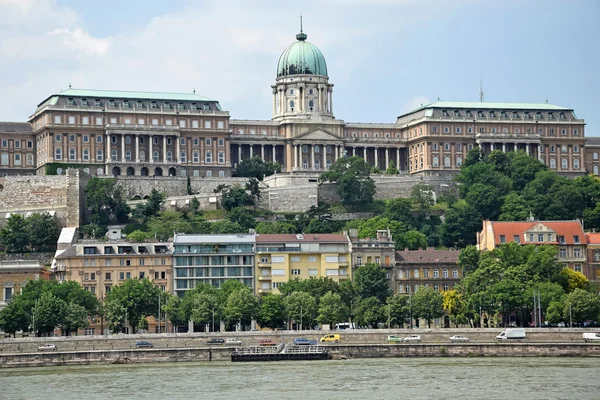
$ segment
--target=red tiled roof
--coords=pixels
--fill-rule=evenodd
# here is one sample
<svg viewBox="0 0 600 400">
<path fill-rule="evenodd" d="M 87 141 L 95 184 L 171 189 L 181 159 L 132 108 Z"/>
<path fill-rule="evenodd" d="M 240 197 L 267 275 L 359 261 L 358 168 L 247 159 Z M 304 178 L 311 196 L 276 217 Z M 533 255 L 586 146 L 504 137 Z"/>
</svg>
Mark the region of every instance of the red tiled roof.
<svg viewBox="0 0 600 400">
<path fill-rule="evenodd" d="M 573 236 L 579 236 L 580 245 L 584 243 L 585 234 L 579 221 L 529 221 L 525 222 L 501 221 L 491 221 L 494 234 L 494 243 L 500 244 L 500 236 L 504 234 L 506 242 L 513 242 L 515 234 L 520 237 L 521 243 L 525 242 L 523 233 L 538 224 L 541 224 L 556 232 L 556 236 L 564 236 L 565 244 L 570 245 L 575 244 Z M 539 242 L 535 241 L 532 243 L 557 244 L 557 242 Z"/>
<path fill-rule="evenodd" d="M 412 251 L 408 250 L 400 251 L 396 251 L 396 262 L 450 262 L 455 263 L 458 261 L 459 251 L 455 250 L 446 250 L 426 249 L 424 250 L 416 250 Z"/>
<path fill-rule="evenodd" d="M 600 246 L 600 233 L 586 233 L 586 238 L 587 244 L 599 244 Z"/>
<path fill-rule="evenodd" d="M 310 242 L 341 242 L 348 243 L 349 241 L 348 237 L 343 234 L 256 234 L 256 242 L 259 243 L 269 242 L 273 243 Z"/>
</svg>

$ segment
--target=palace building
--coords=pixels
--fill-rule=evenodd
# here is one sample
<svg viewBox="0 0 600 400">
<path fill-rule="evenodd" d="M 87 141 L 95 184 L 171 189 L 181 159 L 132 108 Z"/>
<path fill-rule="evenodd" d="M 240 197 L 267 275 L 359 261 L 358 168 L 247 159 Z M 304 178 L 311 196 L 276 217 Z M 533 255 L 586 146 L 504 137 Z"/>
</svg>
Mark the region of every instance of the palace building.
<svg viewBox="0 0 600 400">
<path fill-rule="evenodd" d="M 391 163 L 403 174 L 446 174 L 458 171 L 470 149 L 477 145 L 487 153 L 497 149 L 506 152 L 523 151 L 545 163 L 551 170 L 570 176 L 598 172 L 597 150 L 592 156 L 586 153 L 585 122 L 576 116 L 573 109 L 549 104 L 436 101 L 399 116 L 391 123 L 349 123 L 335 117 L 333 108 L 334 92 L 324 56 L 318 48 L 308 41 L 306 33 L 300 32 L 293 43 L 283 51 L 278 61 L 275 83 L 272 87 L 272 118 L 268 120 L 234 120 L 219 102 L 193 93 L 164 93 L 69 89 L 51 95 L 41 102 L 27 123 L 0 123 L 1 155 L 0 175 L 63 174 L 66 168 L 79 168 L 93 175 L 227 177 L 239 162 L 254 156 L 281 164 L 283 172 L 323 172 L 342 156 L 361 156 L 372 166 L 384 171 Z"/>
</svg>

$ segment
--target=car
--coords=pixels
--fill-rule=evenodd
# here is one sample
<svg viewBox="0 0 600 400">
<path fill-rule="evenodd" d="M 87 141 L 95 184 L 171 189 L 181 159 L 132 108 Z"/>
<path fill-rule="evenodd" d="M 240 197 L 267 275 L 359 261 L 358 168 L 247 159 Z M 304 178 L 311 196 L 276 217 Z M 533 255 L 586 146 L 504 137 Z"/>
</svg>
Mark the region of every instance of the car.
<svg viewBox="0 0 600 400">
<path fill-rule="evenodd" d="M 266 339 L 261 339 L 259 343 L 260 346 L 277 346 L 277 344 L 274 340 L 264 338 Z"/>
<path fill-rule="evenodd" d="M 403 338 L 403 342 L 407 343 L 408 342 L 421 342 L 421 339 L 419 335 L 410 335 L 410 336 Z"/>
<path fill-rule="evenodd" d="M 305 338 L 297 338 L 293 340 L 293 344 L 296 345 L 300 346 L 311 345 L 311 341 Z"/>
<path fill-rule="evenodd" d="M 147 341 L 138 341 L 135 343 L 135 347 L 138 348 L 152 348 L 154 347 L 152 343 Z"/>
<path fill-rule="evenodd" d="M 221 345 L 225 343 L 225 341 L 224 339 L 216 338 L 212 338 L 207 341 L 206 340 L 206 344 L 211 345 Z"/>
<path fill-rule="evenodd" d="M 389 343 L 398 343 L 402 342 L 402 338 L 398 336 L 394 335 L 388 335 L 386 341 Z"/>
<path fill-rule="evenodd" d="M 232 339 L 228 339 L 225 341 L 225 345 L 232 346 L 240 346 L 244 343 L 240 340 L 238 339 L 236 339 L 230 338 Z"/>
<path fill-rule="evenodd" d="M 55 351 L 56 351 L 56 345 L 54 344 L 46 344 L 38 346 L 38 351 L 50 350 Z"/>
<path fill-rule="evenodd" d="M 563 322 L 559 322 L 557 325 L 557 327 L 561 328 L 565 328 L 566 326 L 567 325 Z"/>
<path fill-rule="evenodd" d="M 341 336 L 338 334 L 328 334 L 330 335 L 326 335 L 321 338 L 320 337 L 320 342 L 328 342 L 339 343 L 341 339 Z"/>
<path fill-rule="evenodd" d="M 454 343 L 461 342 L 470 342 L 470 340 L 468 337 L 459 335 L 455 335 L 450 337 L 450 341 Z"/>
</svg>

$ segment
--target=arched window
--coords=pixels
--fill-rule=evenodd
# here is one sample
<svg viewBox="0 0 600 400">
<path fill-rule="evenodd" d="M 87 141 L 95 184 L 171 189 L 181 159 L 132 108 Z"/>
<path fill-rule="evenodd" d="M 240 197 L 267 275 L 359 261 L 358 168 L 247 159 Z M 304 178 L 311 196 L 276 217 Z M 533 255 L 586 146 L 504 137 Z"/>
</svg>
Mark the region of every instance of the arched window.
<svg viewBox="0 0 600 400">
<path fill-rule="evenodd" d="M 212 144 L 210 137 L 209 139 L 208 137 L 205 141 L 206 146 L 211 146 Z"/>
<path fill-rule="evenodd" d="M 116 150 L 112 150 L 111 153 L 111 157 L 112 161 L 117 161 L 117 152 Z"/>
<path fill-rule="evenodd" d="M 187 162 L 186 157 L 186 151 L 181 151 L 180 155 L 180 159 L 182 163 L 183 163 Z"/>
<path fill-rule="evenodd" d="M 225 162 L 225 153 L 223 151 L 219 151 L 218 154 L 218 163 L 220 164 L 224 164 Z"/>
<path fill-rule="evenodd" d="M 205 163 L 212 163 L 212 152 L 209 150 L 207 150 L 205 154 Z"/>
<path fill-rule="evenodd" d="M 457 157 L 456 161 L 456 165 L 457 167 L 461 167 L 462 163 L 463 162 L 462 157 Z"/>
<path fill-rule="evenodd" d="M 573 162 L 573 168 L 576 170 L 578 170 L 580 167 L 579 163 L 579 159 L 574 159 Z"/>
<path fill-rule="evenodd" d="M 198 170 L 194 170 L 193 172 L 193 176 L 195 177 L 199 177 L 199 172 Z"/>
<path fill-rule="evenodd" d="M 155 161 L 159 161 L 159 155 L 158 151 L 154 151 L 153 154 L 153 160 Z"/>
<path fill-rule="evenodd" d="M 551 169 L 555 169 L 556 167 L 556 160 L 553 158 L 551 158 L 550 161 L 550 167 Z"/>
<path fill-rule="evenodd" d="M 319 169 L 321 168 L 320 164 L 320 160 L 318 159 L 316 159 L 314 164 L 314 168 L 318 170 Z"/>
<path fill-rule="evenodd" d="M 186 143 L 186 139 L 182 137 L 180 139 L 180 143 L 181 145 L 185 145 Z"/>
<path fill-rule="evenodd" d="M 158 144 L 158 138 L 159 137 L 155 136 L 153 138 L 153 144 Z"/>
<path fill-rule="evenodd" d="M 140 149 L 139 154 L 140 161 L 145 161 L 145 151 Z"/>
<path fill-rule="evenodd" d="M 168 162 L 172 162 L 172 153 L 173 152 L 169 151 L 167 153 L 167 160 Z"/>
<path fill-rule="evenodd" d="M 185 169 L 181 169 L 180 172 L 180 176 L 185 177 L 187 176 L 187 173 Z"/>
<path fill-rule="evenodd" d="M 220 138 L 219 140 L 218 138 L 218 146 L 220 147 L 224 146 L 224 139 Z"/>
<path fill-rule="evenodd" d="M 561 168 L 564 169 L 568 169 L 568 160 L 565 158 L 564 157 L 561 161 Z"/>
<path fill-rule="evenodd" d="M 594 165 L 593 168 L 593 174 L 596 175 L 600 175 L 599 172 L 599 167 L 596 165 Z"/>
<path fill-rule="evenodd" d="M 212 177 L 212 171 L 208 170 L 206 171 L 206 175 L 204 176 L 208 177 Z"/>
<path fill-rule="evenodd" d="M 57 168 L 56 170 L 56 174 L 58 175 L 62 175 L 63 171 L 63 169 L 61 168 Z"/>
<path fill-rule="evenodd" d="M 415 278 L 419 278 L 419 271 L 418 269 L 414 269 L 413 272 L 413 277 Z"/>
<path fill-rule="evenodd" d="M 315 145 L 314 148 L 314 153 L 320 153 L 320 147 L 319 145 Z"/>
<path fill-rule="evenodd" d="M 225 172 L 221 170 L 219 172 L 219 177 L 225 177 Z"/>
<path fill-rule="evenodd" d="M 433 167 L 439 167 L 439 160 L 438 156 L 434 156 L 432 162 Z"/>
<path fill-rule="evenodd" d="M 131 145 L 131 136 L 127 135 L 125 138 L 125 143 L 129 145 L 130 143 Z"/>
<path fill-rule="evenodd" d="M 199 161 L 199 154 L 198 152 L 194 152 L 193 155 L 193 161 L 194 163 L 198 163 Z"/>
<path fill-rule="evenodd" d="M 55 159 L 58 160 L 62 160 L 62 149 L 58 148 L 55 151 Z"/>
<path fill-rule="evenodd" d="M 304 153 L 308 153 L 308 147 L 307 145 L 303 145 L 302 148 L 302 152 Z"/>
<path fill-rule="evenodd" d="M 103 140 L 101 135 L 97 135 L 99 136 L 96 136 L 96 139 L 97 143 L 102 143 Z"/>
<path fill-rule="evenodd" d="M 310 100 L 308 104 L 309 106 L 309 110 L 312 111 L 314 110 L 314 101 L 312 100 Z"/>
<path fill-rule="evenodd" d="M 599 158 L 599 156 L 597 152 L 596 152 L 594 153 L 593 154 L 593 160 L 598 160 Z"/>
<path fill-rule="evenodd" d="M 308 160 L 307 158 L 303 158 L 302 163 L 303 163 L 303 167 L 304 169 L 308 169 Z"/>
<path fill-rule="evenodd" d="M 167 137 L 167 144 L 170 145 L 172 144 L 172 139 L 171 137 Z"/>
<path fill-rule="evenodd" d="M 83 152 L 83 160 L 85 161 L 89 161 L 89 149 L 84 149 Z"/>
<path fill-rule="evenodd" d="M 448 278 L 448 269 L 443 269 L 442 276 L 444 278 Z"/>
<path fill-rule="evenodd" d="M 103 159 L 103 151 L 101 150 L 97 150 L 96 159 L 98 161 L 102 161 Z"/>
<path fill-rule="evenodd" d="M 75 160 L 76 158 L 76 149 L 74 148 L 70 148 L 69 151 L 69 159 L 71 160 Z"/>
<path fill-rule="evenodd" d="M 439 271 L 438 269 L 434 269 L 433 272 L 433 278 L 437 278 L 435 279 L 439 278 Z"/>
<path fill-rule="evenodd" d="M 294 111 L 295 104 L 293 100 L 290 100 L 289 105 L 291 111 Z"/>
<path fill-rule="evenodd" d="M 452 277 L 454 278 L 458 278 L 458 271 L 457 269 L 453 269 L 452 273 Z"/>
<path fill-rule="evenodd" d="M 449 156 L 445 156 L 444 159 L 444 166 L 445 168 L 449 168 L 451 165 L 451 160 Z"/>
<path fill-rule="evenodd" d="M 127 161 L 131 161 L 131 152 L 130 150 L 126 150 L 125 155 L 126 162 Z"/>
<path fill-rule="evenodd" d="M 330 169 L 332 164 L 332 160 L 328 158 L 326 161 L 326 168 L 329 170 Z"/>
<path fill-rule="evenodd" d="M 111 138 L 111 142 L 113 143 L 117 143 L 117 139 L 116 135 L 112 135 Z"/>
</svg>

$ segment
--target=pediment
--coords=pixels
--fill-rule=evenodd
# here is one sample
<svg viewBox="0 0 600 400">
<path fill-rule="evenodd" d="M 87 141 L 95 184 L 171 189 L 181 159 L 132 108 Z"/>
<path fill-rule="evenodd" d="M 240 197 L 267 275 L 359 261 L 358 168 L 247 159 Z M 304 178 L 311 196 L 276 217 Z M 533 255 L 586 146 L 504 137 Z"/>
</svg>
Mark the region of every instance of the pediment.
<svg viewBox="0 0 600 400">
<path fill-rule="evenodd" d="M 341 141 L 342 139 L 336 136 L 328 130 L 320 128 L 315 129 L 307 132 L 295 137 L 296 140 L 307 141 L 311 141 L 309 142 L 316 141 Z"/>
<path fill-rule="evenodd" d="M 526 233 L 543 232 L 553 232 L 555 231 L 551 229 L 545 225 L 541 223 L 538 223 L 536 224 L 525 231 Z"/>
</svg>

